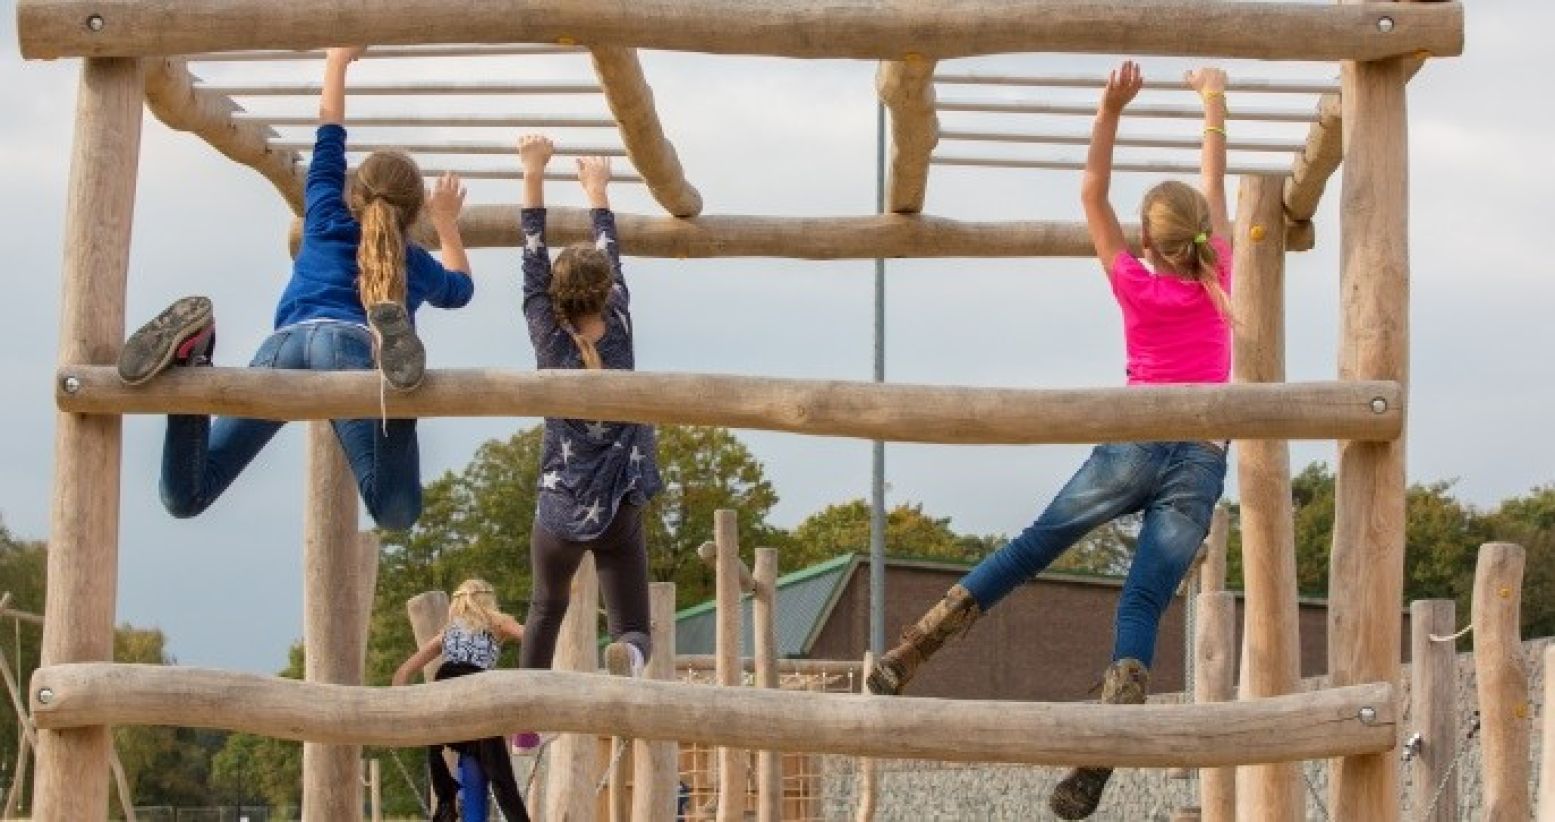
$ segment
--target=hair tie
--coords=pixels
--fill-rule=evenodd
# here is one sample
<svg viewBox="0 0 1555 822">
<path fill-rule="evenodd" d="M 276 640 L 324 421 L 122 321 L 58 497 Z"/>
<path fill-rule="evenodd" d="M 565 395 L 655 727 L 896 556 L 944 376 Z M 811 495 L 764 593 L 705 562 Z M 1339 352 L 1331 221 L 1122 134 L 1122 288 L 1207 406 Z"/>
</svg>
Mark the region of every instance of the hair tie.
<svg viewBox="0 0 1555 822">
<path fill-rule="evenodd" d="M 1194 238 L 1193 242 L 1198 245 L 1202 245 L 1208 242 L 1209 236 L 1206 232 L 1199 232 Z"/>
</svg>

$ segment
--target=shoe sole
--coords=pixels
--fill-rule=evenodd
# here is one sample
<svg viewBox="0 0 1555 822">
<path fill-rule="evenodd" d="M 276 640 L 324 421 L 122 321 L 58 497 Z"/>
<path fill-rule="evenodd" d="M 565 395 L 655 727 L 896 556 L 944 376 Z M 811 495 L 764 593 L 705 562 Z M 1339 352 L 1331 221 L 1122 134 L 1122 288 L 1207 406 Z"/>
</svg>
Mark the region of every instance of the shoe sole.
<svg viewBox="0 0 1555 822">
<path fill-rule="evenodd" d="M 1055 815 L 1064 820 L 1085 820 L 1095 813 L 1112 774 L 1112 769 L 1084 768 L 1076 770 L 1059 782 L 1050 797 L 1049 808 Z"/>
<path fill-rule="evenodd" d="M 180 344 L 212 322 L 213 308 L 209 298 L 196 296 L 178 300 L 130 336 L 121 351 L 118 361 L 118 372 L 121 380 L 130 385 L 138 385 L 148 381 L 167 368 L 174 358 Z"/>
<path fill-rule="evenodd" d="M 867 676 L 866 682 L 869 692 L 874 695 L 884 695 L 899 696 L 904 689 L 906 683 L 901 681 L 897 676 L 887 673 L 879 663 Z"/>
<path fill-rule="evenodd" d="M 380 303 L 371 307 L 368 314 L 369 324 L 374 335 L 380 371 L 391 386 L 399 390 L 413 390 L 423 381 L 425 366 L 425 349 L 411 324 L 403 306 L 396 303 Z"/>
<path fill-rule="evenodd" d="M 605 666 L 608 673 L 614 676 L 631 676 L 631 662 L 630 653 L 625 644 L 621 642 L 614 642 L 607 645 L 604 652 Z"/>
</svg>

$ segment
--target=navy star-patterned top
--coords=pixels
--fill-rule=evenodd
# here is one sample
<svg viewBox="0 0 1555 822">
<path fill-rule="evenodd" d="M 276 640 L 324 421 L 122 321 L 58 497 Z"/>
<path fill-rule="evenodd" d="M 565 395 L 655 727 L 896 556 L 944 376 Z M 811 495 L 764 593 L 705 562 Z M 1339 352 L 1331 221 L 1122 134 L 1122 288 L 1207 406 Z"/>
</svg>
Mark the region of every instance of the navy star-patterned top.
<svg viewBox="0 0 1555 822">
<path fill-rule="evenodd" d="M 656 461 L 656 438 L 652 425 L 546 418 L 544 426 L 537 514 L 540 525 L 555 535 L 574 542 L 597 538 L 611 523 L 623 499 L 641 506 L 663 487 Z M 546 216 L 545 208 L 522 209 L 524 297 L 523 308 L 539 368 L 584 368 L 581 353 L 568 330 L 558 323 L 549 294 L 551 263 L 544 239 Z M 611 257 L 615 283 L 604 310 L 605 333 L 595 346 L 606 369 L 633 370 L 635 366 L 628 291 L 620 263 L 614 215 L 609 209 L 593 209 L 590 213 L 597 245 Z"/>
</svg>

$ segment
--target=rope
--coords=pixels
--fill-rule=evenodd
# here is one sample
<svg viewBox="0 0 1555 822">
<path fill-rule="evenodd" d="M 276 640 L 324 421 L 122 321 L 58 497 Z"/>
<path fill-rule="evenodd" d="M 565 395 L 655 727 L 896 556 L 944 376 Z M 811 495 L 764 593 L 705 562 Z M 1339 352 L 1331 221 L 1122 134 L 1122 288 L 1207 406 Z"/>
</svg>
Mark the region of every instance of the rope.
<svg viewBox="0 0 1555 822">
<path fill-rule="evenodd" d="M 622 737 L 615 737 L 616 749 L 596 787 L 596 795 L 604 791 L 608 786 L 613 772 L 622 759 L 627 749 L 631 746 L 632 739 Z"/>
<path fill-rule="evenodd" d="M 534 795 L 536 780 L 543 756 L 548 746 L 556 739 L 558 735 L 544 736 L 534 752 L 534 760 L 531 764 L 530 770 L 526 782 L 526 800 Z"/>
<path fill-rule="evenodd" d="M 388 384 L 387 379 L 380 368 L 379 372 L 380 376 L 379 396 L 380 404 L 380 420 L 382 432 L 385 437 L 389 436 L 387 425 L 388 418 L 387 413 L 387 388 Z"/>
<path fill-rule="evenodd" d="M 1460 631 L 1449 636 L 1442 636 L 1434 634 L 1428 634 L 1429 639 L 1434 642 L 1454 642 L 1471 632 L 1473 628 L 1472 622 Z"/>
<path fill-rule="evenodd" d="M 1302 766 L 1302 773 L 1304 781 L 1313 800 L 1322 817 L 1326 822 L 1331 819 L 1329 813 L 1306 768 Z"/>
<path fill-rule="evenodd" d="M 1433 816 L 1439 802 L 1460 761 L 1468 750 L 1468 743 L 1474 739 L 1480 727 L 1480 714 L 1476 710 L 1471 716 L 1468 730 L 1464 737 L 1463 744 L 1450 762 L 1434 792 L 1429 806 L 1422 818 L 1429 819 Z"/>
<path fill-rule="evenodd" d="M 422 790 L 409 773 L 401 761 L 397 750 L 390 750 L 389 752 L 399 772 L 410 787 L 412 795 L 416 797 L 424 815 L 431 817 L 431 811 Z"/>
</svg>

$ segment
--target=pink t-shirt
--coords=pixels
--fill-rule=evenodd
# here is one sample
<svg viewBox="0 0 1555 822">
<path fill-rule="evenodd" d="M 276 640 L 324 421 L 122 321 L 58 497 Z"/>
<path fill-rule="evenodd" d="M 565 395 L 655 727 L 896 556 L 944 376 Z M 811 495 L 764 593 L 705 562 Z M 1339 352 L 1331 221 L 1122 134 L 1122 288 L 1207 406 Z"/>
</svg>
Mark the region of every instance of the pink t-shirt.
<svg viewBox="0 0 1555 822">
<path fill-rule="evenodd" d="M 1231 356 L 1230 324 L 1220 315 L 1207 291 L 1197 283 L 1168 274 L 1158 276 L 1126 250 L 1117 254 L 1110 271 L 1111 286 L 1123 312 L 1127 359 L 1128 384 L 1224 383 L 1229 380 Z M 1222 238 L 1209 239 L 1218 255 L 1218 279 L 1228 295 L 1231 289 L 1231 248 Z"/>
</svg>

